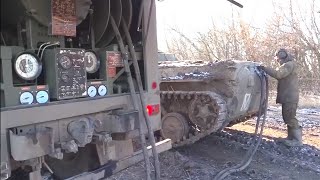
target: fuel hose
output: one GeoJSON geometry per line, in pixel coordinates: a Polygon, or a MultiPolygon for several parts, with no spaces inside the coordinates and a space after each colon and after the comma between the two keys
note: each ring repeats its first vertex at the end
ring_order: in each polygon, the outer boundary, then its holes
{"type": "Polygon", "coordinates": [[[268,82],[268,78],[265,72],[256,68],[255,67],[255,71],[259,77],[261,86],[261,94],[259,110],[256,124],[255,133],[255,137],[253,140],[253,142],[250,147],[241,163],[235,166],[227,168],[219,172],[214,178],[214,180],[221,180],[233,173],[242,171],[243,170],[251,163],[252,159],[258,148],[261,143],[262,137],[263,132],[265,124],[267,112],[267,108],[269,92],[268,82]],[[261,125],[260,131],[258,136],[258,131],[262,114],[263,114],[263,119],[261,125]]]}

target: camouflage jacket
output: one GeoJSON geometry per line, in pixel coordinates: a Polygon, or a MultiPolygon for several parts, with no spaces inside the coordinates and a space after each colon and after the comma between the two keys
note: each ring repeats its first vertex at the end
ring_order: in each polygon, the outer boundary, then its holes
{"type": "Polygon", "coordinates": [[[267,67],[264,68],[265,72],[272,77],[278,80],[277,92],[277,96],[276,103],[298,103],[299,99],[299,89],[297,71],[296,63],[293,61],[284,62],[281,66],[276,69],[271,68],[267,67]]]}

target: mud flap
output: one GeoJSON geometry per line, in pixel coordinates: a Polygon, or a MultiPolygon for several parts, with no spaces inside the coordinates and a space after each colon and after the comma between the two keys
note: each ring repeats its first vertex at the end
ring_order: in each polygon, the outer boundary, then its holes
{"type": "MultiPolygon", "coordinates": [[[[98,180],[109,177],[110,176],[118,172],[135,164],[143,160],[143,154],[141,150],[137,152],[133,155],[133,156],[116,161],[118,162],[112,161],[105,165],[95,170],[90,172],[86,172],[69,178],[65,180],[98,180]]],[[[171,139],[166,139],[157,143],[156,144],[156,148],[158,153],[160,153],[168,150],[172,148],[171,139]]],[[[147,146],[149,156],[153,155],[152,154],[152,151],[151,146],[147,146]]]]}
{"type": "Polygon", "coordinates": [[[19,161],[21,161],[38,157],[44,156],[44,155],[52,153],[54,149],[53,136],[53,129],[48,127],[42,127],[40,128],[36,128],[34,132],[30,133],[22,134],[16,134],[9,130],[10,140],[11,153],[14,160],[19,161]]]}

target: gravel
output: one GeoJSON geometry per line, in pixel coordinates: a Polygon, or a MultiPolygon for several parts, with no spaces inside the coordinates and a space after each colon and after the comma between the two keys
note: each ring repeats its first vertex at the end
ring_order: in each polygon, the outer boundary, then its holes
{"type": "MultiPolygon", "coordinates": [[[[171,150],[160,154],[161,174],[163,180],[172,179],[194,180],[198,179],[201,180],[212,179],[220,171],[225,168],[238,164],[242,159],[250,145],[251,140],[254,138],[253,134],[244,131],[240,131],[231,127],[224,130],[224,131],[213,134],[202,139],[194,144],[171,150]]],[[[225,180],[270,179],[295,179],[318,180],[320,176],[320,150],[312,144],[305,144],[301,147],[297,147],[289,148],[278,142],[276,138],[264,137],[261,144],[250,165],[244,171],[230,175],[225,180]]],[[[299,109],[297,113],[301,124],[306,130],[307,134],[310,129],[319,131],[320,123],[320,119],[318,119],[320,112],[320,108],[312,109],[299,109]]],[[[141,162],[107,179],[111,180],[145,179],[145,174],[143,162],[141,162]]],[[[275,131],[285,131],[285,126],[281,118],[281,108],[274,106],[269,106],[266,129],[275,131]]],[[[254,120],[252,119],[242,124],[254,127],[254,120]]]]}

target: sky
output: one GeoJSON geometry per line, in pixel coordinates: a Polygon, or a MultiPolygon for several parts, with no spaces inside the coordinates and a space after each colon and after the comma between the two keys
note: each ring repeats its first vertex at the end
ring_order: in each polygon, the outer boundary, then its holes
{"type": "MultiPolygon", "coordinates": [[[[159,50],[163,51],[167,51],[166,43],[166,39],[170,39],[170,33],[169,29],[173,27],[178,29],[190,38],[198,32],[206,32],[211,27],[213,22],[218,26],[221,26],[232,19],[232,13],[235,16],[239,15],[242,20],[254,27],[259,28],[264,28],[266,23],[272,16],[274,12],[273,0],[236,0],[245,7],[240,8],[232,4],[226,0],[164,0],[160,2],[156,0],[157,22],[158,46],[159,50]]],[[[289,0],[280,0],[276,2],[286,4],[289,0]]],[[[320,0],[316,0],[316,3],[320,3],[320,0]]],[[[304,2],[309,0],[303,0],[304,2]]]]}

